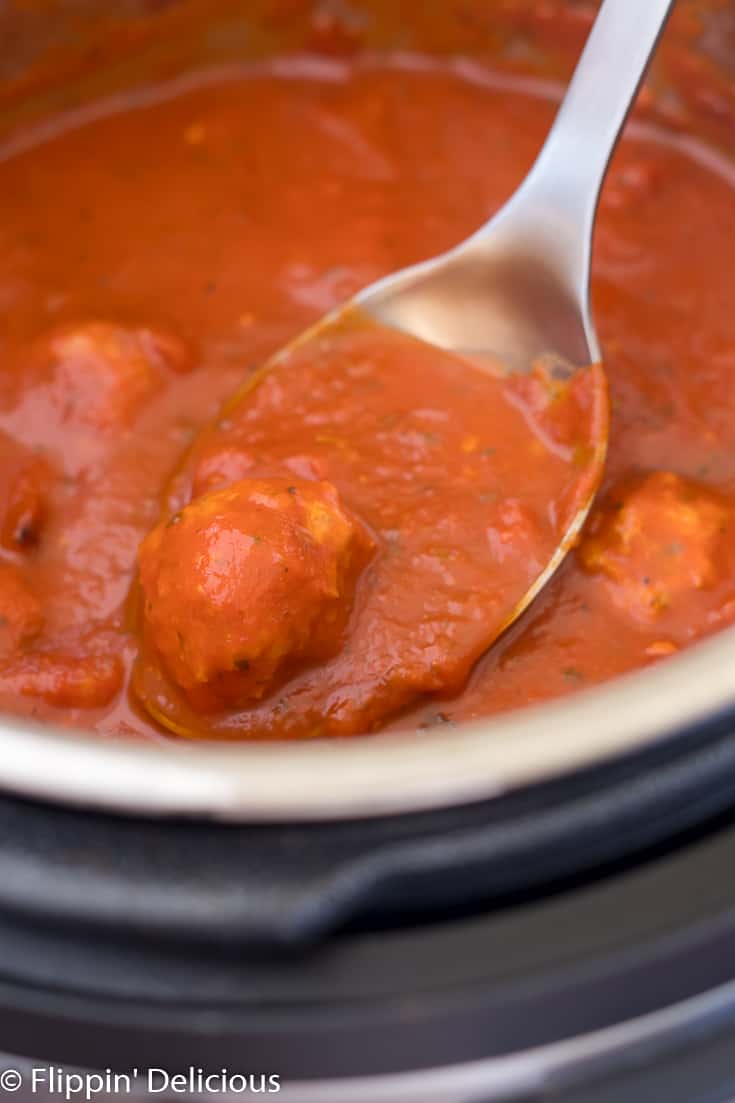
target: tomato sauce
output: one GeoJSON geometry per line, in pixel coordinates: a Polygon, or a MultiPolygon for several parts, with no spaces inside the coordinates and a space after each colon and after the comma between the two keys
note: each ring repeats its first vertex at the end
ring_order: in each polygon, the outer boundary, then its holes
{"type": "MultiPolygon", "coordinates": [[[[108,733],[161,734],[140,700],[171,730],[238,737],[310,734],[451,723],[554,697],[655,661],[735,620],[735,408],[732,401],[735,319],[729,300],[730,241],[735,239],[735,178],[727,161],[673,134],[640,126],[622,142],[603,195],[594,261],[594,303],[613,406],[605,484],[581,542],[528,612],[482,656],[492,575],[488,528],[499,534],[490,464],[493,422],[483,412],[484,380],[465,364],[461,394],[447,397],[448,379],[439,363],[384,376],[385,399],[365,403],[365,380],[348,358],[314,364],[254,388],[230,416],[217,410],[269,356],[338,303],[381,275],[447,248],[476,228],[510,195],[531,165],[555,112],[547,90],[482,64],[416,55],[342,57],[293,55],[134,94],[1,159],[0,171],[0,705],[6,711],[108,733]],[[333,550],[348,610],[318,654],[294,634],[307,668],[274,674],[277,689],[245,707],[240,693],[252,691],[247,656],[227,704],[193,701],[173,686],[141,628],[136,579],[139,547],[149,531],[200,494],[288,474],[297,484],[337,486],[317,503],[347,519],[333,550]],[[437,541],[412,548],[391,577],[384,613],[372,625],[400,622],[402,630],[371,650],[376,634],[359,626],[378,564],[395,556],[427,501],[425,525],[437,527],[437,541]],[[437,677],[430,651],[438,631],[463,641],[447,676],[437,677]],[[253,415],[260,437],[256,456],[247,419],[253,415]],[[433,493],[417,504],[418,483],[433,493]]],[[[506,519],[507,532],[536,531],[517,567],[527,571],[552,533],[538,497],[532,517],[506,519]]],[[[324,564],[314,558],[313,585],[324,564]]]]}

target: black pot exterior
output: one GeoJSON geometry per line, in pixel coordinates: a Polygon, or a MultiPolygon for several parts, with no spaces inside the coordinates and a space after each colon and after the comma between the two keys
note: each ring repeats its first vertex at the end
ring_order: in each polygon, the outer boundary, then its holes
{"type": "MultiPolygon", "coordinates": [[[[512,906],[419,925],[348,932],[312,948],[271,954],[214,937],[177,941],[141,931],[137,937],[114,930],[91,937],[81,924],[66,928],[4,917],[0,925],[0,1031],[5,1049],[36,1061],[119,1069],[162,1067],[172,1073],[194,1067],[277,1072],[285,1082],[387,1076],[502,1058],[575,1042],[567,1059],[549,1066],[548,1074],[567,1086],[614,1082],[622,1069],[641,1072],[658,1062],[663,1070],[689,1047],[716,1046],[735,1026],[735,995],[728,982],[735,972],[735,887],[723,871],[733,867],[735,827],[723,821],[700,839],[689,838],[676,850],[587,885],[512,906]],[[614,1029],[593,1060],[581,1058],[585,1036],[614,1029]],[[645,1016],[669,1015],[678,1007],[673,1019],[651,1033],[645,1016]]],[[[576,1100],[577,1095],[539,1095],[576,1100]]]]}

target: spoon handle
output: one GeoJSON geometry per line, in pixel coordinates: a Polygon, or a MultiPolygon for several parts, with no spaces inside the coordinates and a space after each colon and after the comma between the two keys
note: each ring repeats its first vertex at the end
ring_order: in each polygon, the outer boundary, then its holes
{"type": "Polygon", "coordinates": [[[591,230],[599,194],[610,159],[648,64],[675,0],[603,0],[602,4],[552,129],[531,174],[536,188],[542,181],[571,206],[577,219],[584,215],[591,230]]]}
{"type": "MultiPolygon", "coordinates": [[[[602,4],[573,77],[546,142],[525,181],[499,215],[469,239],[470,248],[483,255],[491,243],[495,252],[501,239],[505,238],[505,247],[520,255],[527,271],[529,257],[548,274],[558,289],[562,289],[572,314],[581,323],[588,352],[597,360],[601,354],[590,309],[589,290],[593,230],[601,186],[611,157],[651,55],[675,0],[603,0],[602,4]]],[[[526,288],[524,298],[538,306],[537,302],[526,288]]]]}

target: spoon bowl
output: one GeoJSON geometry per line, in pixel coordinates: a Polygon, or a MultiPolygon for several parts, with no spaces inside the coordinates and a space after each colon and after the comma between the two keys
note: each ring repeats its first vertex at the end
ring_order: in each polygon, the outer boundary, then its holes
{"type": "Polygon", "coordinates": [[[382,324],[407,332],[431,344],[466,355],[477,356],[488,355],[501,362],[509,373],[528,373],[539,358],[554,356],[574,370],[600,361],[600,352],[590,313],[588,296],[565,277],[554,247],[554,231],[542,225],[534,227],[537,216],[522,189],[489,224],[463,244],[440,257],[402,271],[364,290],[355,300],[360,309],[382,324]]]}

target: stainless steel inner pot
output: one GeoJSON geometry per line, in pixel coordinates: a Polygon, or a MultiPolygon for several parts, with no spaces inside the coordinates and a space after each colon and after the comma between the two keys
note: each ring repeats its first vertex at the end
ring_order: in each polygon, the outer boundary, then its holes
{"type": "MultiPolygon", "coordinates": [[[[657,666],[554,703],[455,728],[303,743],[219,745],[168,741],[143,744],[34,725],[9,717],[0,720],[0,788],[27,796],[131,814],[166,816],[182,814],[232,821],[317,820],[384,815],[482,800],[667,740],[681,740],[707,722],[735,710],[735,628],[722,633],[657,666]]],[[[95,0],[43,0],[31,5],[10,0],[0,8],[0,40],[11,44],[0,59],[0,143],[39,125],[49,113],[72,109],[90,95],[103,96],[159,72],[183,8],[202,8],[202,0],[124,0],[112,5],[97,5],[95,0]],[[130,26],[135,28],[127,54],[111,63],[100,43],[130,26]],[[50,59],[59,42],[78,52],[78,66],[57,74],[50,59]]],[[[344,5],[305,0],[300,6],[264,0],[248,5],[247,16],[231,0],[216,0],[207,7],[207,34],[186,40],[180,65],[203,65],[299,44],[300,22],[311,7],[339,13],[344,5]]],[[[676,94],[676,69],[666,69],[666,52],[691,41],[715,63],[727,65],[735,18],[731,3],[681,0],[654,76],[671,81],[670,94],[676,94]]],[[[407,7],[399,33],[385,30],[380,0],[350,3],[349,18],[375,20],[367,41],[377,48],[422,44],[407,7]]],[[[416,17],[433,48],[448,51],[468,49],[461,24],[438,44],[431,36],[431,22],[442,4],[415,1],[416,17]]],[[[489,42],[495,34],[492,11],[517,13],[532,6],[531,0],[486,2],[467,5],[480,16],[489,42]]],[[[562,44],[551,68],[563,80],[582,39],[562,44]]],[[[728,153],[724,127],[705,138],[728,153]]]]}

